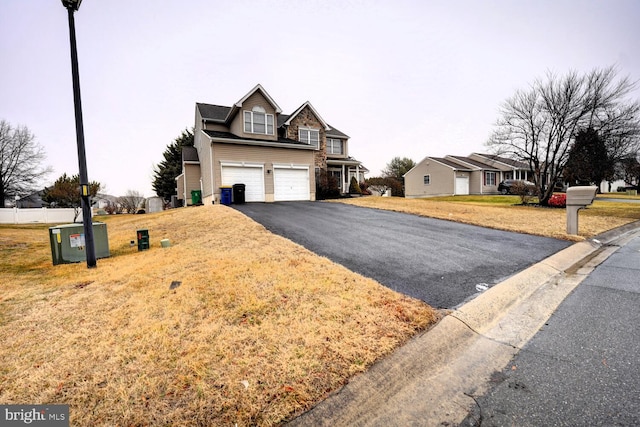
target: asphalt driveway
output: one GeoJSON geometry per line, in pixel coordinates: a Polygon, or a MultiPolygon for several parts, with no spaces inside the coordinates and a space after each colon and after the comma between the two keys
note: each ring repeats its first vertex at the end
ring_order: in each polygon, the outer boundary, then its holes
{"type": "Polygon", "coordinates": [[[312,202],[281,202],[277,203],[253,203],[233,206],[274,233],[285,237],[360,274],[369,277],[394,290],[422,300],[437,308],[454,308],[478,293],[477,285],[491,286],[570,245],[567,241],[490,229],[447,221],[394,212],[359,207],[336,203],[312,202]]]}

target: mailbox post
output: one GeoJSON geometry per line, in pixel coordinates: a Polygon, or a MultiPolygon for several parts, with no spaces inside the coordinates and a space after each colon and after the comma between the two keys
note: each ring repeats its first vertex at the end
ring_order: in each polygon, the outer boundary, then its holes
{"type": "Polygon", "coordinates": [[[567,234],[574,235],[578,235],[578,211],[593,203],[597,190],[597,186],[578,186],[574,187],[568,187],[566,194],[566,204],[567,226],[567,234]]]}

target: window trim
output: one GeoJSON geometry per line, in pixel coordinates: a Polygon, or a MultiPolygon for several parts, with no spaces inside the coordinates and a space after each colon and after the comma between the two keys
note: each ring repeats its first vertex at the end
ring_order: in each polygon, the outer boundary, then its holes
{"type": "Polygon", "coordinates": [[[298,130],[298,140],[299,142],[303,142],[309,145],[313,146],[318,149],[320,148],[320,131],[321,130],[312,128],[304,127],[299,127],[298,130]],[[316,132],[318,136],[317,141],[317,145],[311,143],[311,134],[312,132],[316,132]],[[303,131],[307,132],[308,139],[304,139],[303,140],[301,132],[303,131]]]}
{"type": "Polygon", "coordinates": [[[274,121],[274,115],[266,113],[263,107],[255,106],[252,111],[244,110],[243,119],[243,128],[245,133],[257,134],[262,135],[274,135],[274,128],[275,130],[274,121]],[[264,132],[257,132],[255,129],[255,122],[254,115],[259,115],[264,116],[264,132]]]}
{"type": "Polygon", "coordinates": [[[344,142],[342,139],[336,138],[327,138],[327,154],[340,155],[344,155],[344,142]],[[335,152],[333,148],[335,147],[333,145],[336,141],[339,145],[340,152],[335,152]]]}
{"type": "Polygon", "coordinates": [[[423,185],[430,185],[430,174],[427,174],[423,176],[423,185]]]}
{"type": "Polygon", "coordinates": [[[487,186],[497,186],[497,172],[493,171],[485,171],[484,176],[484,185],[487,186]],[[489,183],[491,180],[489,178],[491,175],[493,183],[489,183]]]}

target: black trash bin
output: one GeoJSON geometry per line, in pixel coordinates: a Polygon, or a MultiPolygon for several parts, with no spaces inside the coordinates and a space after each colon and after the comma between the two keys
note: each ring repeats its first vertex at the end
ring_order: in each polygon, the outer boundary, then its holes
{"type": "Polygon", "coordinates": [[[233,203],[236,204],[244,204],[245,202],[245,184],[235,184],[232,186],[233,192],[233,203]]]}

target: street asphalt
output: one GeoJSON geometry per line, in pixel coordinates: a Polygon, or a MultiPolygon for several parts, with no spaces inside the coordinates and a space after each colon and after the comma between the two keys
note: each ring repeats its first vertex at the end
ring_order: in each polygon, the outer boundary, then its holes
{"type": "Polygon", "coordinates": [[[394,290],[422,300],[437,308],[454,308],[477,295],[482,287],[490,287],[570,245],[567,241],[496,230],[453,222],[394,212],[358,207],[336,203],[310,202],[281,202],[233,205],[236,209],[263,225],[270,231],[283,236],[362,275],[369,277],[394,290]]]}
{"type": "Polygon", "coordinates": [[[640,346],[640,237],[636,237],[598,266],[565,300],[542,328],[502,371],[494,373],[492,377],[493,388],[483,396],[476,396],[477,406],[463,424],[470,426],[640,426],[640,369],[637,364],[640,346]]]}

